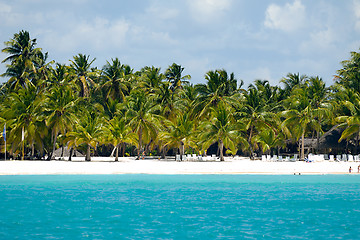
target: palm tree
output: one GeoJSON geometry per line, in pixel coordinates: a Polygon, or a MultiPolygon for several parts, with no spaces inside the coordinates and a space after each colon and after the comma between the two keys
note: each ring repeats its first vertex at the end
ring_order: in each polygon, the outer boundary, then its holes
{"type": "Polygon", "coordinates": [[[210,108],[215,107],[221,103],[232,104],[233,100],[232,96],[237,92],[237,81],[235,78],[234,73],[229,74],[224,70],[217,70],[213,71],[206,72],[205,78],[208,82],[205,84],[197,84],[196,88],[199,94],[199,98],[197,99],[197,103],[195,107],[195,112],[199,112],[198,116],[201,117],[208,112],[210,108]]]}
{"type": "Polygon", "coordinates": [[[2,112],[2,117],[7,120],[8,125],[11,130],[8,138],[8,142],[11,143],[12,152],[14,152],[21,147],[22,137],[22,130],[24,130],[24,140],[30,144],[32,152],[31,153],[33,157],[35,153],[34,145],[37,144],[39,145],[41,150],[43,144],[42,139],[46,133],[46,129],[42,126],[44,122],[41,116],[42,111],[41,109],[41,105],[43,101],[43,95],[38,92],[37,88],[32,85],[28,85],[23,88],[19,89],[18,92],[13,92],[9,94],[7,100],[3,103],[4,108],[2,112]]]}
{"type": "Polygon", "coordinates": [[[140,81],[141,79],[140,85],[145,91],[146,93],[150,94],[155,92],[155,89],[159,88],[162,83],[162,82],[165,77],[160,71],[161,69],[153,66],[151,67],[145,67],[140,70],[140,81]]]}
{"type": "Polygon", "coordinates": [[[50,160],[53,153],[56,149],[57,138],[59,133],[65,134],[67,131],[71,130],[72,127],[77,120],[75,109],[76,105],[78,101],[75,96],[71,88],[67,85],[54,85],[54,87],[50,88],[46,94],[46,97],[43,110],[46,117],[46,122],[47,126],[51,129],[51,132],[53,143],[52,153],[48,155],[50,160]]]}
{"type": "Polygon", "coordinates": [[[104,139],[103,121],[97,113],[93,110],[89,109],[90,110],[83,110],[80,118],[74,129],[66,134],[66,139],[70,147],[76,147],[82,145],[86,145],[86,152],[85,161],[91,161],[91,147],[96,149],[97,145],[103,141],[104,139]]]}
{"type": "Polygon", "coordinates": [[[112,59],[111,63],[108,61],[102,70],[102,77],[104,82],[102,86],[106,92],[106,98],[110,97],[114,99],[118,98],[122,101],[124,101],[126,96],[129,94],[131,85],[130,81],[132,78],[132,70],[129,71],[127,66],[121,64],[119,58],[114,58],[116,59],[112,59]]]}
{"type": "Polygon", "coordinates": [[[301,87],[308,79],[308,76],[304,75],[300,75],[299,73],[295,74],[296,73],[288,73],[286,77],[281,79],[280,82],[284,84],[285,86],[284,90],[286,95],[286,96],[290,96],[291,91],[295,88],[297,87],[301,87]]]}
{"type": "Polygon", "coordinates": [[[31,73],[35,73],[37,68],[36,64],[40,62],[48,55],[41,52],[41,48],[36,48],[36,39],[31,39],[29,32],[23,30],[18,33],[14,34],[13,38],[9,41],[5,42],[6,47],[2,49],[2,53],[3,52],[10,55],[1,62],[10,62],[5,73],[1,76],[6,76],[11,78],[10,87],[12,90],[20,86],[23,87],[28,83],[30,78],[29,76],[31,73]]]}
{"type": "Polygon", "coordinates": [[[91,60],[89,60],[89,54],[88,56],[81,54],[79,54],[75,56],[74,55],[73,60],[70,60],[71,62],[70,68],[74,71],[75,76],[74,80],[78,85],[79,83],[80,89],[79,96],[82,97],[89,97],[89,88],[94,85],[95,85],[95,83],[93,79],[98,74],[91,70],[91,65],[95,60],[95,58],[91,60]]]}
{"type": "Polygon", "coordinates": [[[182,161],[182,156],[184,155],[186,147],[194,145],[194,120],[191,119],[189,112],[181,113],[179,112],[176,117],[173,121],[165,121],[165,129],[159,135],[159,139],[164,143],[164,147],[175,147],[179,149],[180,156],[182,161]]]}
{"type": "Polygon", "coordinates": [[[246,145],[246,140],[241,137],[240,130],[235,122],[232,112],[223,105],[219,105],[217,108],[211,107],[211,115],[210,119],[201,123],[199,129],[199,138],[204,150],[205,150],[212,144],[218,142],[220,153],[220,160],[224,162],[224,156],[223,149],[224,147],[231,151],[232,154],[235,154],[237,149],[237,144],[240,142],[246,145]]]}
{"type": "Polygon", "coordinates": [[[311,106],[313,110],[315,120],[317,121],[315,129],[317,136],[317,151],[319,151],[319,144],[320,134],[322,131],[322,125],[332,119],[331,114],[332,116],[332,106],[329,101],[329,89],[325,86],[325,82],[320,77],[316,76],[317,77],[311,77],[309,78],[306,90],[309,98],[311,106]]]}
{"type": "Polygon", "coordinates": [[[351,57],[349,60],[345,60],[340,63],[344,67],[336,72],[338,75],[335,76],[336,83],[343,85],[348,88],[353,88],[356,92],[360,92],[360,53],[354,51],[350,53],[351,57]]]}
{"type": "Polygon", "coordinates": [[[150,142],[151,138],[154,139],[157,132],[157,127],[159,124],[159,116],[154,113],[154,105],[151,98],[148,98],[143,91],[135,91],[131,92],[128,100],[126,104],[126,117],[130,120],[129,123],[133,130],[138,136],[138,146],[137,150],[138,154],[138,159],[140,159],[140,155],[142,152],[143,142],[150,142]]]}
{"type": "Polygon", "coordinates": [[[188,80],[191,78],[190,75],[181,76],[184,69],[182,66],[175,63],[174,63],[166,69],[165,74],[166,79],[171,83],[171,90],[174,91],[178,89],[182,89],[182,84],[184,83],[188,83],[187,79],[188,80]]]}
{"type": "Polygon", "coordinates": [[[104,135],[106,139],[105,141],[111,143],[116,149],[115,161],[118,161],[119,151],[119,150],[123,144],[127,143],[131,144],[135,144],[137,141],[137,136],[132,130],[130,126],[124,117],[116,117],[108,121],[107,121],[104,127],[104,135]]]}
{"type": "Polygon", "coordinates": [[[281,115],[286,118],[283,122],[282,127],[285,132],[287,136],[294,136],[298,141],[301,137],[300,157],[301,161],[305,159],[304,149],[305,135],[310,128],[313,123],[314,125],[314,112],[310,102],[309,96],[304,88],[298,88],[293,91],[291,97],[285,100],[284,104],[288,108],[281,113],[281,115]]]}
{"type": "Polygon", "coordinates": [[[253,158],[254,154],[254,148],[255,144],[253,141],[254,136],[262,130],[267,129],[271,129],[277,133],[276,125],[278,120],[275,113],[274,114],[271,110],[272,105],[268,104],[269,101],[266,96],[262,91],[255,87],[249,86],[248,91],[243,91],[242,95],[239,96],[238,103],[234,105],[235,111],[235,116],[238,120],[243,122],[245,124],[248,136],[248,142],[251,156],[249,157],[253,158]]]}

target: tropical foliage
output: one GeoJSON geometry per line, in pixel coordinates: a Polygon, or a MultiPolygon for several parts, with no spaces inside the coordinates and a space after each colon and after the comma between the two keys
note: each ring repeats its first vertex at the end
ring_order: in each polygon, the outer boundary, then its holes
{"type": "Polygon", "coordinates": [[[253,158],[262,154],[291,153],[299,151],[301,158],[305,158],[306,150],[319,152],[319,138],[335,126],[343,132],[339,141],[344,141],[356,151],[359,144],[360,130],[360,52],[350,52],[350,59],[341,62],[342,68],[337,71],[333,85],[328,87],[321,77],[289,73],[280,80],[278,85],[272,85],[266,80],[256,80],[245,89],[241,80],[236,79],[234,73],[228,73],[224,68],[207,71],[203,80],[197,78],[198,84],[194,84],[183,66],[176,63],[171,64],[163,71],[158,67],[146,66],[137,71],[115,57],[98,68],[94,58],[82,53],[72,57],[67,64],[61,64],[54,61],[48,61],[48,53],[37,47],[37,39],[31,39],[29,32],[21,31],[4,44],[2,51],[6,56],[3,62],[6,66],[6,71],[1,75],[5,80],[0,91],[0,126],[6,126],[6,141],[8,153],[13,158],[21,158],[24,151],[26,158],[37,159],[52,159],[56,148],[65,147],[82,152],[87,160],[91,161],[91,156],[102,154],[109,156],[114,150],[116,159],[121,155],[129,155],[141,158],[142,154],[168,155],[198,153],[218,154],[222,161],[225,155],[241,154],[253,158]],[[316,139],[316,146],[305,148],[305,139],[316,139]],[[291,149],[291,144],[299,147],[291,149]]]}

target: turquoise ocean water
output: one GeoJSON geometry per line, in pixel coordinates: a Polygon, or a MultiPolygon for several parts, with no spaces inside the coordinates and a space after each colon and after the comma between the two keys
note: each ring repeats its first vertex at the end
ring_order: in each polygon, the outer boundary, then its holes
{"type": "Polygon", "coordinates": [[[233,175],[66,175],[44,176],[0,176],[0,239],[282,239],[360,239],[360,174],[348,175],[296,176],[233,175]]]}

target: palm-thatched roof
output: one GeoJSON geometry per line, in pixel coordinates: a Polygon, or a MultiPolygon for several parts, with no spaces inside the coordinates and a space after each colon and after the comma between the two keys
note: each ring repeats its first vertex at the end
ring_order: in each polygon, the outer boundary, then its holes
{"type": "MultiPolygon", "coordinates": [[[[54,151],[53,156],[54,158],[65,157],[69,157],[70,155],[70,149],[68,147],[64,147],[62,151],[62,148],[58,148],[58,149],[54,151]],[[61,156],[62,152],[63,150],[63,156],[61,156]]],[[[85,156],[81,153],[75,150],[74,149],[72,157],[83,157],[85,156]]]]}

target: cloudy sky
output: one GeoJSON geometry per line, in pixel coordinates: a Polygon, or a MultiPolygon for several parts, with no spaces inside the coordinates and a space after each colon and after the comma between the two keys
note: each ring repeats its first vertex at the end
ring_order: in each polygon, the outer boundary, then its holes
{"type": "MultiPolygon", "coordinates": [[[[184,73],[192,76],[191,82],[196,83],[205,82],[204,75],[208,70],[223,69],[235,73],[236,78],[244,80],[245,86],[257,79],[269,80],[273,84],[278,84],[280,79],[290,72],[322,77],[329,85],[333,83],[333,76],[340,67],[341,61],[349,58],[349,51],[358,51],[360,46],[360,0],[256,0],[252,1],[242,0],[110,0],[0,0],[0,43],[7,41],[20,30],[28,30],[33,38],[37,38],[38,46],[49,53],[49,59],[62,63],[68,63],[73,56],[81,52],[97,59],[93,64],[100,68],[109,60],[116,57],[136,70],[144,66],[152,66],[161,67],[163,71],[174,62],[185,67],[184,73]]],[[[0,70],[2,74],[5,70],[5,65],[1,63],[0,70]]],[[[0,52],[0,58],[4,59],[5,55],[0,52]]]]}

